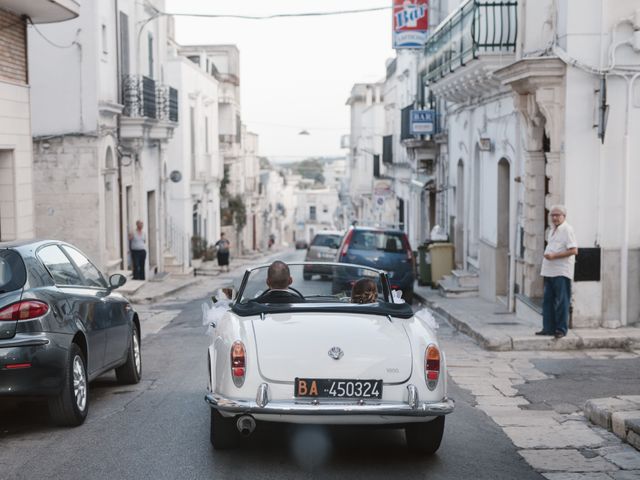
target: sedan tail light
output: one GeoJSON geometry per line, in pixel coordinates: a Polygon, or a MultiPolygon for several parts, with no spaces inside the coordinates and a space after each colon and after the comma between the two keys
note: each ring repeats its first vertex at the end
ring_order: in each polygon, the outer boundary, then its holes
{"type": "Polygon", "coordinates": [[[351,239],[353,235],[353,230],[350,230],[346,235],[342,248],[338,257],[338,259],[339,259],[347,254],[348,249],[351,239]]]}
{"type": "Polygon", "coordinates": [[[405,233],[402,238],[403,243],[407,256],[407,260],[409,261],[413,261],[413,252],[407,237],[405,233]]]}
{"type": "Polygon", "coordinates": [[[244,383],[246,372],[246,364],[245,347],[243,343],[239,341],[233,343],[231,350],[231,371],[233,382],[237,387],[241,387],[244,383]]]}
{"type": "Polygon", "coordinates": [[[43,316],[48,312],[49,306],[44,302],[33,300],[28,300],[15,303],[1,309],[0,310],[0,321],[14,321],[27,320],[43,316]]]}
{"type": "Polygon", "coordinates": [[[430,344],[425,351],[425,375],[427,386],[430,390],[434,390],[436,387],[439,379],[440,371],[440,353],[438,348],[435,344],[430,344]]]}

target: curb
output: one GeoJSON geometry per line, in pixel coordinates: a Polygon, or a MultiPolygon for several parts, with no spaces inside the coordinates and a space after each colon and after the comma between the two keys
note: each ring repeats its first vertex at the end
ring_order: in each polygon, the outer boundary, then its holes
{"type": "Polygon", "coordinates": [[[131,303],[138,304],[149,304],[162,299],[170,295],[192,286],[196,284],[201,282],[202,279],[196,279],[191,279],[187,281],[183,284],[170,289],[156,295],[145,297],[138,297],[132,296],[128,298],[131,303]]]}
{"type": "Polygon", "coordinates": [[[584,416],[592,423],[612,432],[621,439],[640,451],[640,396],[627,396],[614,397],[591,399],[586,402],[584,408],[584,416]]]}

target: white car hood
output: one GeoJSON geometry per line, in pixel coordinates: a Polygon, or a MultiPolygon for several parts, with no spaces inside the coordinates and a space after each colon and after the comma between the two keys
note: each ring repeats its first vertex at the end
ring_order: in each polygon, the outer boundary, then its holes
{"type": "Polygon", "coordinates": [[[260,372],[264,380],[293,382],[296,377],[306,378],[355,379],[381,379],[386,383],[398,383],[406,381],[411,374],[412,364],[411,345],[401,320],[391,320],[384,316],[341,313],[304,313],[269,314],[263,319],[253,319],[260,372]],[[333,359],[328,352],[334,347],[340,348],[344,355],[338,360],[333,359]]]}

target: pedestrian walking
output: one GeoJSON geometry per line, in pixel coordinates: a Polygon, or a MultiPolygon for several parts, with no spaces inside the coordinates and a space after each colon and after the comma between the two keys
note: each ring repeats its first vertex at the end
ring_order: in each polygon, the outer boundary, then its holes
{"type": "Polygon", "coordinates": [[[220,238],[215,244],[217,251],[217,258],[218,264],[221,269],[221,271],[225,271],[226,266],[226,271],[230,271],[229,264],[229,253],[230,243],[225,237],[224,231],[220,234],[220,238]]]}
{"type": "Polygon", "coordinates": [[[574,274],[575,256],[578,252],[577,243],[573,229],[566,221],[566,208],[561,205],[553,205],[550,211],[551,223],[553,224],[548,236],[541,271],[544,280],[543,301],[543,328],[535,335],[552,335],[556,338],[562,338],[567,334],[568,326],[569,309],[571,300],[571,284],[574,274]]]}
{"type": "Polygon", "coordinates": [[[129,244],[133,267],[133,280],[145,280],[146,245],[146,235],[143,230],[143,222],[139,219],[136,223],[136,228],[133,232],[129,234],[129,244]]]}

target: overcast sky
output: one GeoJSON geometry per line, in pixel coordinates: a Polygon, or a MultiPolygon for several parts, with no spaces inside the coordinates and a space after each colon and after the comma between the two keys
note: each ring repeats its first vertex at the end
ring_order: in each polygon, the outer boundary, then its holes
{"type": "MultiPolygon", "coordinates": [[[[345,155],[339,144],[340,136],[349,132],[349,110],[345,104],[354,83],[382,81],[385,74],[385,60],[394,56],[391,46],[391,8],[381,11],[322,17],[261,20],[249,20],[179,17],[175,20],[177,41],[182,44],[236,44],[240,51],[240,68],[242,121],[259,136],[260,154],[277,161],[286,161],[318,155],[345,155]],[[305,128],[311,135],[298,135],[305,128]]],[[[255,15],[347,10],[392,6],[390,0],[261,0],[226,1],[184,0],[166,0],[167,12],[255,15]]]]}

